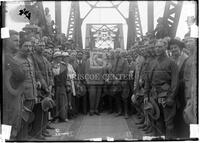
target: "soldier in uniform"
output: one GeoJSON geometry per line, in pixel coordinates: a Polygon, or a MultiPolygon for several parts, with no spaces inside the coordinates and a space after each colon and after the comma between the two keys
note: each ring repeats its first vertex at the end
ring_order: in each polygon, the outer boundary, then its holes
{"type": "Polygon", "coordinates": [[[19,36],[17,32],[13,30],[8,31],[10,34],[10,38],[5,40],[5,45],[3,51],[3,119],[2,123],[7,125],[11,125],[12,127],[11,135],[11,139],[16,139],[17,135],[19,133],[21,125],[22,116],[21,111],[22,113],[22,93],[24,90],[23,82],[24,83],[26,77],[25,72],[19,62],[18,62],[13,58],[18,51],[19,49],[19,36]]]}
{"type": "MultiPolygon", "coordinates": [[[[36,82],[36,76],[34,67],[32,59],[30,58],[30,54],[32,46],[31,42],[27,41],[25,41],[22,45],[22,46],[19,52],[14,58],[14,59],[22,65],[22,69],[25,70],[26,76],[26,78],[24,82],[24,86],[25,88],[22,94],[23,98],[23,108],[22,115],[23,121],[22,119],[21,133],[17,136],[20,138],[22,138],[27,139],[28,137],[29,128],[31,120],[32,117],[31,117],[34,105],[36,104],[37,91],[36,87],[41,84],[38,82],[36,82]]],[[[36,114],[35,116],[37,116],[36,114]]]]}
{"type": "MultiPolygon", "coordinates": [[[[140,73],[139,81],[140,87],[138,91],[140,93],[141,93],[143,100],[144,100],[145,94],[144,96],[144,90],[146,79],[148,75],[150,72],[151,66],[154,59],[155,58],[151,55],[153,55],[152,51],[153,52],[154,45],[150,44],[146,44],[144,50],[145,48],[144,55],[143,53],[145,60],[142,65],[140,73]]],[[[144,109],[144,101],[143,101],[142,100],[142,104],[141,108],[143,112],[143,120],[142,124],[144,125],[138,127],[140,128],[148,134],[153,132],[153,130],[152,126],[149,121],[153,120],[148,116],[148,115],[144,109]]]]}
{"type": "Polygon", "coordinates": [[[53,77],[51,68],[50,64],[47,59],[43,56],[43,52],[45,47],[45,43],[41,41],[35,46],[34,53],[32,56],[35,67],[37,67],[36,72],[38,72],[38,74],[40,74],[41,85],[41,89],[38,89],[38,95],[39,103],[36,104],[34,108],[34,112],[38,115],[35,119],[32,125],[33,129],[32,130],[33,136],[36,136],[34,135],[39,133],[38,132],[42,133],[42,135],[46,137],[50,137],[50,135],[48,131],[46,130],[48,123],[48,111],[44,111],[42,108],[41,103],[45,98],[46,97],[50,97],[51,89],[52,91],[53,81],[53,77]]]}
{"type": "Polygon", "coordinates": [[[136,98],[134,99],[138,99],[135,101],[137,102],[133,101],[133,104],[137,112],[138,121],[137,124],[139,124],[143,123],[144,119],[143,115],[143,111],[141,107],[142,99],[144,97],[140,96],[138,96],[142,94],[138,94],[141,87],[139,83],[139,80],[141,76],[140,75],[142,66],[144,62],[145,61],[144,56],[142,52],[143,48],[142,50],[143,47],[140,46],[137,50],[136,48],[136,51],[138,55],[135,62],[134,80],[134,90],[133,88],[134,94],[132,95],[132,99],[133,99],[135,95],[136,98]]]}
{"type": "Polygon", "coordinates": [[[144,102],[145,104],[148,100],[148,99],[147,95],[151,96],[158,104],[159,105],[160,113],[161,113],[159,119],[155,121],[155,126],[157,133],[157,135],[162,135],[164,134],[167,139],[175,137],[174,136],[174,119],[176,112],[176,102],[175,100],[177,87],[178,85],[178,67],[174,61],[167,57],[166,53],[166,49],[162,40],[158,40],[156,43],[155,48],[157,56],[156,60],[152,63],[152,68],[149,75],[146,80],[145,85],[145,95],[144,102]]]}

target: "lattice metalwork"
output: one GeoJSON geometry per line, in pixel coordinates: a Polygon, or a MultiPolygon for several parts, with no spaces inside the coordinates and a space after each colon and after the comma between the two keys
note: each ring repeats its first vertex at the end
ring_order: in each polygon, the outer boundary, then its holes
{"type": "Polygon", "coordinates": [[[86,48],[94,48],[92,47],[101,48],[110,48],[114,49],[116,48],[120,48],[124,49],[124,44],[123,35],[122,24],[87,24],[86,29],[87,29],[86,34],[86,48]]]}
{"type": "Polygon", "coordinates": [[[137,37],[142,37],[143,33],[142,35],[142,29],[140,17],[138,5],[137,1],[130,1],[129,8],[129,17],[127,21],[128,26],[128,30],[127,45],[127,49],[130,49],[131,45],[133,45],[133,44],[135,41],[137,37]]]}
{"type": "Polygon", "coordinates": [[[165,7],[163,18],[166,20],[168,25],[169,25],[170,29],[171,36],[173,39],[176,35],[176,33],[178,25],[181,12],[182,9],[183,1],[167,1],[165,7]]]}
{"type": "Polygon", "coordinates": [[[82,38],[81,25],[82,23],[80,17],[80,11],[79,2],[77,1],[73,1],[72,3],[71,1],[71,6],[69,20],[68,25],[67,36],[67,40],[73,40],[75,44],[76,47],[82,48],[82,38]]]}
{"type": "MultiPolygon", "coordinates": [[[[78,39],[74,41],[76,42],[74,43],[81,43],[82,46],[81,29],[81,25],[84,19],[90,14],[93,9],[98,8],[114,8],[126,21],[128,25],[128,40],[127,47],[131,47],[128,45],[130,45],[135,41],[136,37],[141,37],[142,35],[142,29],[141,24],[139,11],[138,4],[137,2],[130,1],[129,4],[129,18],[126,18],[122,12],[120,11],[119,7],[123,2],[124,1],[119,2],[115,1],[108,1],[103,3],[103,4],[99,1],[86,1],[86,3],[90,6],[90,10],[87,12],[83,18],[80,18],[80,12],[79,3],[77,2],[72,2],[71,7],[69,21],[67,35],[67,39],[70,40],[78,39]]],[[[87,49],[87,46],[94,46],[94,44],[91,45],[91,42],[90,45],[85,44],[87,49]]],[[[122,39],[123,35],[120,34],[121,37],[118,39],[122,39]]],[[[125,47],[120,44],[119,47],[125,47]]],[[[120,31],[124,31],[122,29],[122,27],[120,31]]],[[[117,42],[115,40],[115,46],[117,42]]]]}

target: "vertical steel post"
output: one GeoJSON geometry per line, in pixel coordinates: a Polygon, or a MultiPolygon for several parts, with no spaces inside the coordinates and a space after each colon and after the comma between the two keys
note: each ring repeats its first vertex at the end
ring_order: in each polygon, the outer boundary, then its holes
{"type": "Polygon", "coordinates": [[[148,3],[148,7],[146,8],[148,8],[147,12],[148,26],[148,32],[153,32],[154,28],[154,3],[155,2],[151,1],[146,2],[148,3]]]}
{"type": "Polygon", "coordinates": [[[59,32],[61,32],[61,25],[62,27],[61,22],[61,1],[56,1],[55,4],[55,23],[58,28],[59,32]]]}

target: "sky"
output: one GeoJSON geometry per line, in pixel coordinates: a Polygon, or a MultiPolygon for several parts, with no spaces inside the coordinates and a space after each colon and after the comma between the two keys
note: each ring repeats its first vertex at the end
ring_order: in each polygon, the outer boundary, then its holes
{"type": "MultiPolygon", "coordinates": [[[[123,23],[124,42],[126,48],[127,34],[127,26],[126,22],[122,16],[114,8],[110,9],[100,8],[102,9],[93,9],[90,14],[86,17],[84,21],[83,22],[82,27],[83,47],[85,44],[86,24],[89,23],[123,23]]],[[[176,36],[182,39],[187,32],[188,30],[187,25],[185,21],[187,18],[187,16],[192,16],[196,15],[194,10],[195,4],[191,2],[187,1],[184,1],[182,10],[177,31],[176,36]]],[[[17,31],[21,31],[21,30],[27,23],[14,22],[13,17],[10,16],[13,11],[13,9],[17,10],[18,7],[23,7],[23,2],[7,2],[7,6],[6,21],[6,25],[9,29],[13,29],[17,31]]],[[[62,29],[61,27],[62,33],[67,33],[67,29],[71,2],[69,1],[61,1],[61,11],[62,29]]],[[[147,33],[147,1],[138,1],[140,16],[142,27],[143,34],[147,33]]],[[[163,16],[164,9],[165,5],[165,1],[154,1],[154,29],[158,21],[157,20],[158,18],[163,16]]],[[[55,1],[46,1],[44,2],[43,3],[43,7],[49,7],[51,16],[55,21],[55,1]]],[[[90,7],[86,2],[82,1],[81,0],[80,5],[81,17],[85,17],[84,16],[90,8],[90,7]]],[[[128,17],[128,3],[129,2],[125,1],[120,5],[119,9],[123,14],[126,17],[128,17]]],[[[102,5],[108,5],[108,2],[103,2],[99,3],[102,5]]],[[[18,16],[14,17],[15,18],[18,16]]]]}

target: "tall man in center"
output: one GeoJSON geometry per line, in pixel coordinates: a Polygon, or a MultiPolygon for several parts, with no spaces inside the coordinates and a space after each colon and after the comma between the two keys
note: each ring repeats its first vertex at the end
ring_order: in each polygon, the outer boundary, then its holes
{"type": "Polygon", "coordinates": [[[102,86],[104,83],[102,76],[103,78],[103,61],[100,56],[101,56],[100,51],[98,49],[94,49],[90,54],[90,58],[87,60],[85,70],[85,79],[87,83],[89,91],[89,95],[90,111],[90,115],[97,114],[95,115],[99,115],[99,111],[98,109],[101,95],[102,91],[102,86]]]}

